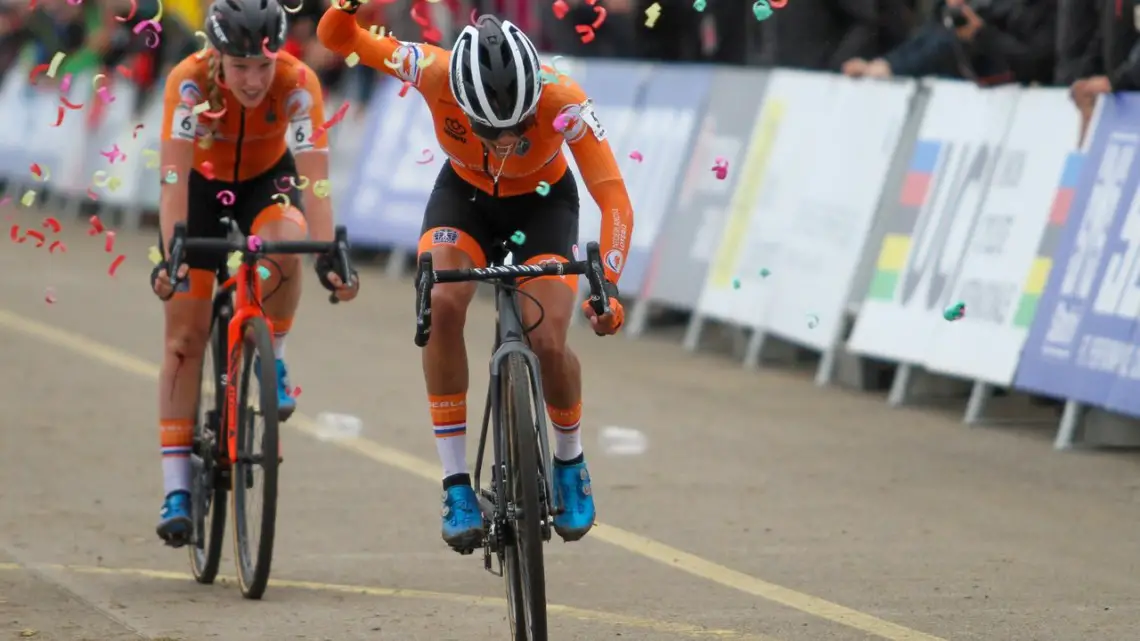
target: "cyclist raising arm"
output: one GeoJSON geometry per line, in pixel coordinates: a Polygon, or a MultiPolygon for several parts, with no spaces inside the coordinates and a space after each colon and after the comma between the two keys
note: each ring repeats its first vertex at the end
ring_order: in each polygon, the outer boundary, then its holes
{"type": "MultiPolygon", "coordinates": [[[[186,222],[189,237],[225,237],[228,229],[220,219],[231,217],[245,234],[256,234],[269,241],[304,240],[310,223],[313,240],[330,241],[335,237],[331,204],[327,198],[305,198],[307,215],[300,212],[300,189],[328,178],[328,159],[326,138],[310,139],[315,126],[323,122],[321,90],[316,74],[291,55],[280,51],[286,32],[285,14],[277,0],[216,0],[208,9],[205,29],[212,48],[204,54],[192,54],[175,67],[166,81],[161,151],[160,225],[163,247],[168,246],[176,223],[186,222]],[[198,116],[194,106],[208,101],[209,111],[198,116]]],[[[189,506],[190,452],[203,356],[210,329],[215,274],[228,257],[191,250],[177,275],[183,284],[175,293],[163,261],[152,271],[152,289],[165,303],[164,355],[159,388],[159,411],[165,497],[156,533],[174,548],[185,544],[191,529],[189,506]]],[[[263,283],[265,308],[274,332],[280,418],[285,421],[295,408],[284,360],[285,341],[300,297],[299,255],[268,256],[264,263],[270,275],[263,283]]],[[[316,263],[319,280],[342,300],[354,299],[359,286],[355,277],[346,285],[335,275],[331,257],[320,257],[316,263]]]]}
{"type": "MultiPolygon", "coordinates": [[[[579,201],[576,184],[560,147],[567,143],[603,216],[600,238],[612,313],[600,318],[586,304],[583,309],[597,333],[616,334],[625,317],[616,292],[633,227],[632,207],[604,131],[585,93],[567,77],[546,83],[534,45],[516,26],[487,15],[462,31],[451,52],[431,45],[375,37],[356,23],[357,1],[342,0],[322,17],[317,34],[324,45],[342,56],[359,55],[361,63],[414,85],[423,96],[433,116],[438,142],[451,160],[440,171],[424,215],[419,252],[431,251],[436,269],[485,267],[496,242],[523,231],[526,241],[511,248],[515,263],[569,262],[578,238],[579,201]],[[560,115],[570,122],[561,133],[553,125],[560,115]],[[550,186],[545,196],[535,193],[541,182],[550,186]]],[[[432,291],[432,339],[424,349],[423,365],[436,441],[443,469],[442,538],[457,551],[469,550],[483,543],[482,520],[467,468],[466,441],[468,371],[463,333],[466,311],[476,290],[473,283],[438,284],[432,291]]],[[[581,539],[595,523],[595,508],[580,438],[581,376],[579,361],[566,344],[578,277],[550,276],[528,280],[522,287],[546,310],[543,322],[527,336],[540,362],[548,412],[555,429],[554,492],[566,510],[554,518],[554,528],[566,542],[581,539]]],[[[539,320],[539,306],[522,297],[523,326],[531,326],[539,320]]]]}

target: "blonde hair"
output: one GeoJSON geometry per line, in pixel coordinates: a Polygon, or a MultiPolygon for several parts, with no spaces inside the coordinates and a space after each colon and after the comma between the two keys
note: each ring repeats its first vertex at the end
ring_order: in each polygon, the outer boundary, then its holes
{"type": "MultiPolygon", "coordinates": [[[[208,69],[206,85],[206,95],[210,111],[215,113],[225,106],[222,94],[222,86],[218,79],[222,72],[221,63],[221,53],[214,48],[208,54],[208,69]]],[[[211,118],[207,127],[207,132],[199,144],[203,149],[208,149],[213,145],[220,118],[211,118]]]]}

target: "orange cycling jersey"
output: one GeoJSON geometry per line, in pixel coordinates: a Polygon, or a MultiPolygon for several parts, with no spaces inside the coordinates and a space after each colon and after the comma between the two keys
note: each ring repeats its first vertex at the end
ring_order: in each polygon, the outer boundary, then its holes
{"type": "Polygon", "coordinates": [[[606,139],[606,132],[594,112],[592,103],[581,88],[569,78],[559,75],[557,82],[545,82],[537,109],[536,124],[507,158],[501,160],[486,151],[482,142],[470,132],[469,121],[455,100],[449,81],[449,51],[429,44],[401,42],[391,37],[377,38],[357,24],[354,16],[334,7],[325,12],[318,28],[318,37],[326,47],[345,57],[355,53],[363,64],[411,84],[422,94],[433,117],[437,139],[458,175],[475,187],[489,194],[505,197],[535,192],[541,182],[553,184],[567,173],[568,163],[561,149],[563,143],[568,143],[587,187],[602,213],[601,248],[608,280],[616,284],[623,267],[631,238],[633,222],[632,207],[615,158],[606,139]],[[555,129],[554,122],[562,115],[568,124],[561,132],[555,129]]]}
{"type": "Polygon", "coordinates": [[[181,140],[193,142],[212,133],[213,143],[207,146],[195,145],[194,166],[200,174],[203,163],[210,162],[216,179],[228,182],[242,182],[258,176],[273,168],[289,149],[295,154],[316,149],[327,150],[327,135],[312,140],[314,130],[323,123],[323,105],[320,85],[316,75],[303,63],[286,52],[278,52],[274,77],[269,90],[259,107],[248,109],[243,107],[211,69],[218,64],[215,53],[190,55],[174,68],[166,81],[164,99],[164,114],[161,140],[181,140]],[[225,112],[195,114],[194,106],[211,101],[211,92],[221,96],[225,112]]]}

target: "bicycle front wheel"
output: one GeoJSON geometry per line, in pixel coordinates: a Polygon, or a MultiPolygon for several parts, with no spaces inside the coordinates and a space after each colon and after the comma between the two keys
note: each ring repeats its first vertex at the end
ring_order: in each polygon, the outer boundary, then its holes
{"type": "Polygon", "coordinates": [[[219,567],[226,522],[227,490],[218,467],[218,437],[224,416],[224,379],[226,372],[226,335],[228,319],[215,316],[200,375],[200,391],[191,458],[191,504],[193,535],[189,551],[192,574],[198,583],[211,584],[215,580],[219,567]]]}
{"type": "Polygon", "coordinates": [[[252,317],[243,324],[239,380],[229,382],[238,385],[238,403],[236,432],[237,456],[231,471],[235,553],[239,586],[244,597],[257,600],[263,595],[269,578],[274,543],[278,485],[279,444],[277,394],[277,378],[271,335],[266,321],[260,317],[252,317]],[[250,390],[252,385],[258,385],[257,394],[250,390]]]}
{"type": "Polygon", "coordinates": [[[547,621],[542,528],[544,515],[540,491],[543,481],[539,471],[540,454],[534,416],[542,407],[533,404],[526,361],[521,354],[512,354],[507,357],[501,379],[502,408],[504,413],[508,463],[505,476],[506,502],[512,519],[508,521],[508,534],[505,546],[505,577],[513,636],[514,641],[547,641],[547,621]]]}

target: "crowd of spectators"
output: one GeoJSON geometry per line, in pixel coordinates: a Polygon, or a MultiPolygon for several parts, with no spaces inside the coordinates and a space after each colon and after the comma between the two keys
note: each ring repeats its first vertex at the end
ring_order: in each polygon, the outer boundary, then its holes
{"type": "MultiPolygon", "coordinates": [[[[1098,93],[1140,89],[1140,11],[1124,11],[1122,0],[787,0],[768,21],[753,20],[749,0],[706,0],[699,12],[691,0],[563,0],[570,10],[559,19],[548,0],[372,0],[359,13],[361,21],[383,26],[404,40],[419,40],[424,30],[410,14],[429,19],[445,46],[473,14],[492,13],[511,19],[531,35],[543,51],[564,55],[783,67],[840,72],[852,77],[875,78],[936,76],[965,79],[984,85],[1012,83],[1069,86],[1074,103],[1087,120],[1098,93]],[[596,4],[606,7],[606,18],[592,42],[583,43],[573,26],[596,21],[596,4]],[[651,25],[645,13],[655,3],[661,11],[651,25]]],[[[172,65],[202,45],[194,35],[200,29],[209,0],[165,0],[162,37],[154,48],[132,28],[155,15],[159,0],[0,0],[0,77],[23,63],[44,64],[59,50],[67,54],[61,72],[123,68],[145,89],[152,88],[172,65]]],[[[350,69],[315,40],[315,25],[329,0],[282,0],[294,12],[287,49],[307,62],[329,87],[366,96],[375,82],[374,73],[361,67],[350,69]]]]}

